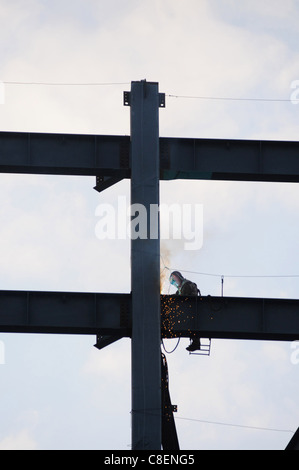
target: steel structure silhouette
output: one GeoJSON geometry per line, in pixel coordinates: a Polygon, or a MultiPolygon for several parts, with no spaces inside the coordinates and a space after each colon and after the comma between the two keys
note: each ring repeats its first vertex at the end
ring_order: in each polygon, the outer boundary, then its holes
{"type": "MultiPolygon", "coordinates": [[[[132,338],[132,449],[179,449],[173,416],[175,409],[170,400],[166,359],[161,353],[161,338],[195,336],[211,338],[278,340],[296,340],[299,336],[299,301],[294,299],[274,299],[215,297],[186,298],[160,295],[160,253],[158,214],[155,222],[158,235],[155,239],[131,239],[131,294],[0,291],[0,332],[87,334],[98,336],[96,346],[100,349],[124,337],[132,338]]],[[[209,139],[159,138],[159,108],[165,108],[165,95],[159,92],[158,82],[132,81],[130,92],[124,92],[124,105],[130,107],[131,131],[130,136],[77,135],[0,132],[0,172],[64,175],[94,175],[96,179],[96,191],[102,191],[126,177],[131,179],[131,204],[142,204],[150,214],[150,204],[159,204],[159,180],[195,179],[275,182],[299,182],[299,142],[285,142],[209,139]]]]}

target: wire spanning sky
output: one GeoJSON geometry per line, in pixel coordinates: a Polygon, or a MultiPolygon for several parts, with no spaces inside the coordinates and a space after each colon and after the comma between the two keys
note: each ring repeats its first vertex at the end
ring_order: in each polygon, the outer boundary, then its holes
{"type": "MultiPolygon", "coordinates": [[[[160,110],[160,135],[170,137],[287,140],[298,140],[298,112],[296,85],[299,79],[298,29],[299,7],[295,0],[252,0],[248,2],[233,0],[127,0],[95,0],[53,1],[30,0],[26,2],[2,0],[0,4],[0,76],[5,100],[0,106],[0,131],[128,135],[130,131],[129,112],[123,105],[123,91],[129,90],[131,80],[157,81],[166,95],[166,108],[160,110]],[[179,99],[174,97],[194,97],[198,99],[179,99]]],[[[0,362],[0,449],[130,449],[131,438],[130,363],[130,340],[124,339],[102,351],[94,349],[95,338],[87,336],[0,335],[6,358],[0,362]]],[[[100,241],[95,237],[96,209],[100,203],[117,204],[118,195],[129,196],[129,181],[124,181],[100,194],[93,190],[94,178],[21,175],[0,175],[1,204],[0,209],[0,289],[105,292],[130,292],[130,248],[128,239],[100,241]]],[[[299,424],[298,386],[298,364],[294,360],[295,344],[251,341],[212,341],[210,358],[187,354],[188,340],[182,340],[173,354],[167,356],[171,398],[179,406],[176,421],[181,449],[284,449],[299,424]]],[[[203,295],[221,295],[221,277],[203,276],[198,273],[235,274],[246,277],[226,277],[224,285],[225,296],[298,298],[298,277],[278,278],[274,276],[298,275],[299,190],[296,184],[192,181],[161,182],[161,203],[203,203],[204,219],[204,246],[196,252],[185,252],[180,240],[164,240],[161,247],[166,266],[184,270],[198,285],[203,295]]],[[[177,340],[169,340],[167,349],[172,350],[177,340]]],[[[166,281],[163,291],[173,293],[166,281]]]]}

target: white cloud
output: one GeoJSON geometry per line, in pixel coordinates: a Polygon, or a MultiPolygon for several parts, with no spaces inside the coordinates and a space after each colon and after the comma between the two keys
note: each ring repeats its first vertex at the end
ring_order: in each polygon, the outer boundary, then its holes
{"type": "Polygon", "coordinates": [[[29,410],[21,413],[13,424],[15,430],[11,432],[8,432],[6,436],[2,438],[4,429],[3,427],[0,439],[0,450],[38,450],[38,445],[37,440],[35,436],[35,431],[39,421],[39,413],[35,410],[29,410]]]}
{"type": "Polygon", "coordinates": [[[37,450],[38,446],[36,441],[31,435],[30,431],[25,429],[15,434],[10,435],[4,438],[0,443],[0,450],[37,450]]]}

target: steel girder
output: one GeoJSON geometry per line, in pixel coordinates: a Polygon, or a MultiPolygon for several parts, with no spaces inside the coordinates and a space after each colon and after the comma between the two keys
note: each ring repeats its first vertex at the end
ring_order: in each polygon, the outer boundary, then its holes
{"type": "MultiPolygon", "coordinates": [[[[299,182],[299,142],[210,139],[165,138],[159,137],[160,165],[160,180],[187,179],[228,180],[249,181],[299,182]]],[[[70,175],[84,175],[113,178],[109,183],[118,181],[123,178],[130,178],[131,172],[131,164],[130,160],[131,146],[130,136],[116,136],[30,133],[10,132],[0,132],[0,172],[5,173],[49,174],[70,175]]]]}
{"type": "MultiPolygon", "coordinates": [[[[166,338],[199,336],[210,338],[237,339],[273,340],[291,341],[299,339],[299,300],[289,299],[270,299],[227,297],[182,297],[161,295],[161,337],[166,338]]],[[[101,335],[106,338],[102,345],[108,345],[107,337],[131,337],[132,321],[131,294],[85,293],[63,292],[0,291],[0,332],[23,333],[87,334],[101,335]]]]}

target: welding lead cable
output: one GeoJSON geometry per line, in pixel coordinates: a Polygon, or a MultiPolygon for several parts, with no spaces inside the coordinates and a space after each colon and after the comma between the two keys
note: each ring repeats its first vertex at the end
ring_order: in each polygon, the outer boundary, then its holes
{"type": "Polygon", "coordinates": [[[180,342],[181,337],[180,339],[179,337],[176,345],[172,351],[167,351],[164,344],[164,340],[162,338],[162,343],[164,351],[168,354],[172,354],[177,348],[180,342]]]}

